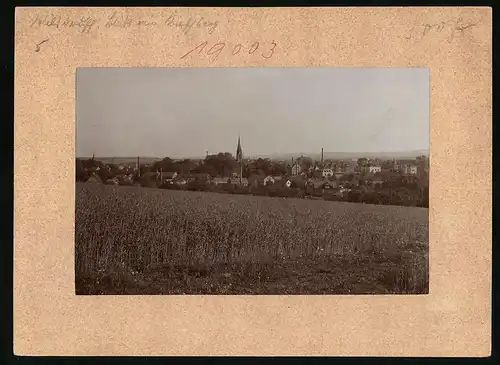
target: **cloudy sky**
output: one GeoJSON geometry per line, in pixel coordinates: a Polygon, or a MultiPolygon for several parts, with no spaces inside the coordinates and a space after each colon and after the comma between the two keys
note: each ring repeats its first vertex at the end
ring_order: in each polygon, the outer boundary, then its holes
{"type": "Polygon", "coordinates": [[[117,157],[145,156],[152,157],[190,157],[203,156],[207,153],[227,152],[235,153],[238,135],[240,135],[245,156],[279,153],[320,153],[322,146],[325,152],[386,152],[429,149],[429,73],[426,69],[309,68],[84,68],[77,70],[76,135],[76,157],[96,156],[117,157]]]}

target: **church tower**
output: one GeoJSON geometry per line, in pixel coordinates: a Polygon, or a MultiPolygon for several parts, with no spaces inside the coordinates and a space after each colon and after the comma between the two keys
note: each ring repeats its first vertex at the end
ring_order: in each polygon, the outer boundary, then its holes
{"type": "Polygon", "coordinates": [[[240,136],[238,136],[238,141],[236,155],[236,160],[239,162],[240,166],[240,185],[242,184],[242,180],[243,162],[243,156],[240,138],[240,136]]]}

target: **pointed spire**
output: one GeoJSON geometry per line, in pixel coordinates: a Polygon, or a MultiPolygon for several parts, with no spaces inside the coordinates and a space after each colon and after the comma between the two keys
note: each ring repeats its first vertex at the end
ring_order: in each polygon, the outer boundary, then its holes
{"type": "Polygon", "coordinates": [[[236,154],[236,160],[240,162],[242,161],[243,155],[241,145],[240,137],[238,134],[238,142],[236,154]]]}

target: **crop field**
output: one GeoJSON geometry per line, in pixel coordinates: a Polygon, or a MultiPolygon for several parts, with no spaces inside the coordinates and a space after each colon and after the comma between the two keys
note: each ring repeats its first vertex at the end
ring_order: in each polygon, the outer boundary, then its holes
{"type": "Polygon", "coordinates": [[[96,184],[76,183],[75,281],[77,294],[365,294],[422,294],[428,292],[428,208],[384,206],[350,203],[233,195],[202,192],[175,191],[134,187],[119,187],[96,184]]]}

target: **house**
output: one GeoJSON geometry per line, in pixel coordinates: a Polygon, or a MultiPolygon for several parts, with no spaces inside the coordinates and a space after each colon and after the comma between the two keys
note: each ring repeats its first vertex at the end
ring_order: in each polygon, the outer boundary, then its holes
{"type": "Polygon", "coordinates": [[[330,168],[326,168],[322,170],[322,176],[326,178],[332,177],[334,174],[334,173],[333,169],[330,168]]]}
{"type": "Polygon", "coordinates": [[[274,184],[275,182],[275,181],[274,177],[269,175],[270,176],[268,176],[264,178],[263,183],[265,186],[274,184]]]}
{"type": "Polygon", "coordinates": [[[212,180],[211,179],[211,183],[217,186],[234,185],[239,185],[247,187],[249,184],[249,180],[246,178],[242,178],[240,179],[239,177],[235,178],[221,178],[219,177],[212,180]]]}
{"type": "Polygon", "coordinates": [[[186,173],[188,174],[183,174],[182,177],[188,182],[196,180],[203,180],[208,181],[211,179],[209,174],[203,173],[186,173]]]}
{"type": "Polygon", "coordinates": [[[301,174],[302,170],[301,166],[297,163],[296,163],[292,166],[291,170],[292,176],[297,176],[301,174]]]}
{"type": "Polygon", "coordinates": [[[233,185],[240,185],[246,187],[247,187],[249,183],[247,178],[241,178],[241,180],[238,176],[238,178],[232,178],[227,181],[227,183],[229,183],[233,185]]]}
{"type": "Polygon", "coordinates": [[[368,168],[368,172],[372,174],[374,174],[378,172],[381,172],[382,170],[381,166],[379,165],[369,165],[368,168]]]}
{"type": "Polygon", "coordinates": [[[160,171],[160,179],[161,183],[165,183],[168,182],[173,183],[173,181],[178,175],[178,173],[176,172],[166,172],[160,171]]]}
{"type": "Polygon", "coordinates": [[[222,178],[218,177],[211,180],[211,183],[218,186],[219,185],[224,185],[231,181],[231,179],[226,178],[222,178]]]}
{"type": "Polygon", "coordinates": [[[334,186],[331,181],[327,180],[326,180],[322,183],[321,187],[323,190],[323,192],[326,190],[332,189],[337,186],[334,186]]]}
{"type": "Polygon", "coordinates": [[[174,184],[177,185],[182,186],[187,184],[187,180],[181,177],[177,176],[173,181],[174,184]]]}
{"type": "Polygon", "coordinates": [[[375,188],[378,187],[382,187],[384,183],[384,181],[381,177],[377,176],[374,177],[367,180],[367,181],[370,186],[375,188]]]}
{"type": "Polygon", "coordinates": [[[418,171],[418,167],[416,165],[410,164],[405,164],[402,170],[405,175],[416,175],[418,171]]]}

